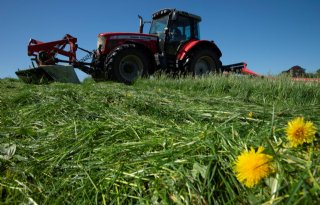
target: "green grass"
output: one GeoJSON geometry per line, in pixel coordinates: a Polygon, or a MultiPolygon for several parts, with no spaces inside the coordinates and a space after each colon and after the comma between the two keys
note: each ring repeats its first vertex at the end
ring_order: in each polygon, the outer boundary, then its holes
{"type": "Polygon", "coordinates": [[[318,141],[295,149],[288,149],[284,130],[288,121],[298,116],[302,116],[311,121],[320,129],[320,84],[293,82],[286,78],[276,79],[266,79],[231,76],[227,77],[217,77],[172,79],[162,76],[151,79],[141,79],[131,86],[111,82],[95,83],[89,79],[80,85],[55,83],[48,85],[28,85],[16,80],[8,79],[0,79],[0,204],[187,204],[312,204],[320,202],[320,157],[318,141]],[[266,146],[266,152],[273,155],[277,170],[251,190],[247,188],[237,181],[233,171],[234,160],[243,150],[251,147],[266,146]],[[248,118],[248,112],[253,112],[253,118],[248,118]]]}

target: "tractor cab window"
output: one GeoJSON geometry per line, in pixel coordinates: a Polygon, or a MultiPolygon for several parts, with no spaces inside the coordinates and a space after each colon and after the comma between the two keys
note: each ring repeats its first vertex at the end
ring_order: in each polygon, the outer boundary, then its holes
{"type": "Polygon", "coordinates": [[[182,41],[189,40],[191,37],[191,30],[190,19],[182,16],[181,16],[177,19],[179,20],[172,21],[172,25],[170,26],[169,35],[170,35],[169,37],[170,41],[182,41]]]}
{"type": "Polygon", "coordinates": [[[200,38],[199,23],[200,22],[196,22],[192,25],[194,25],[194,38],[199,40],[200,38]]]}
{"type": "Polygon", "coordinates": [[[153,19],[150,29],[150,30],[149,34],[153,34],[158,36],[159,38],[164,40],[165,34],[165,28],[167,27],[168,21],[168,17],[169,19],[168,15],[161,17],[157,19],[153,19]]]}

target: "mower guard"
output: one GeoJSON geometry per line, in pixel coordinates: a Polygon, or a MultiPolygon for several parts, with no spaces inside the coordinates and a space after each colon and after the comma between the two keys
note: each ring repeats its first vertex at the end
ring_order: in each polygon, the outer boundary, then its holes
{"type": "Polygon", "coordinates": [[[45,84],[54,82],[71,83],[80,83],[80,82],[77,76],[73,67],[74,66],[67,65],[69,66],[61,65],[45,65],[34,68],[25,70],[20,70],[16,72],[16,74],[23,82],[31,84],[45,84]]]}

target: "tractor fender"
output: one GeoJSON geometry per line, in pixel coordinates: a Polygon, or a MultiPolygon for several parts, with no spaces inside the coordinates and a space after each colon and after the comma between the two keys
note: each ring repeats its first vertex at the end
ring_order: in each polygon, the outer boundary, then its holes
{"type": "Polygon", "coordinates": [[[220,50],[217,46],[213,41],[203,40],[191,40],[183,45],[179,50],[177,56],[177,61],[181,61],[184,60],[189,52],[198,48],[203,47],[209,48],[213,50],[216,53],[218,58],[219,58],[223,55],[222,54],[220,50]]]}

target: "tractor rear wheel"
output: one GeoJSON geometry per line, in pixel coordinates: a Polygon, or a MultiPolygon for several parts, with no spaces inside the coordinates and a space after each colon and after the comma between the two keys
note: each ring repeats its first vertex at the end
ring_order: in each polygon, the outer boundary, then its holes
{"type": "Polygon", "coordinates": [[[150,65],[150,61],[144,53],[133,44],[125,44],[118,47],[112,52],[107,56],[105,63],[105,68],[108,72],[108,74],[111,78],[113,80],[127,84],[131,84],[135,82],[139,77],[144,76],[148,74],[148,69],[150,65]]]}
{"type": "Polygon", "coordinates": [[[187,57],[183,65],[184,65],[184,71],[191,73],[192,73],[193,76],[199,76],[206,75],[210,73],[219,73],[220,71],[221,62],[218,59],[216,55],[212,50],[208,49],[197,49],[193,51],[191,51],[191,52],[187,57]]]}

